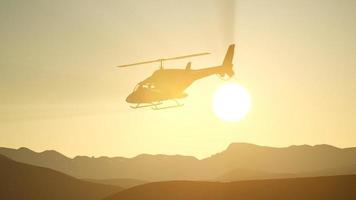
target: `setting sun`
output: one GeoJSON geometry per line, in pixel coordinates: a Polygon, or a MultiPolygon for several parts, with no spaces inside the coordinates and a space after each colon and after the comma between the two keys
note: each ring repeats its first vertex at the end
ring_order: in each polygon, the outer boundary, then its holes
{"type": "Polygon", "coordinates": [[[221,86],[215,93],[213,99],[213,110],[216,115],[221,119],[225,121],[238,121],[242,119],[249,111],[251,106],[251,99],[249,94],[247,90],[241,85],[237,83],[231,83],[221,86]]]}

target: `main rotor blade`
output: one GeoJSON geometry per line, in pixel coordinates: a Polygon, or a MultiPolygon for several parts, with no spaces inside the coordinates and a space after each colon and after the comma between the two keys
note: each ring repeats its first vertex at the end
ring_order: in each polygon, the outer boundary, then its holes
{"type": "Polygon", "coordinates": [[[148,61],[140,62],[129,64],[122,65],[116,66],[121,68],[123,67],[127,67],[137,65],[152,63],[157,62],[171,60],[182,59],[192,57],[201,56],[211,54],[207,52],[203,52],[205,53],[200,53],[188,55],[175,57],[165,58],[152,60],[148,61]]]}
{"type": "Polygon", "coordinates": [[[155,60],[147,61],[135,63],[123,65],[116,66],[119,67],[121,68],[122,67],[127,67],[137,65],[146,64],[150,63],[159,62],[160,60],[161,59],[157,59],[155,60]]]}
{"type": "Polygon", "coordinates": [[[175,57],[167,58],[165,58],[161,59],[165,61],[166,60],[171,60],[182,59],[186,58],[191,57],[201,56],[211,54],[207,52],[203,52],[205,53],[200,53],[188,55],[175,57]]]}

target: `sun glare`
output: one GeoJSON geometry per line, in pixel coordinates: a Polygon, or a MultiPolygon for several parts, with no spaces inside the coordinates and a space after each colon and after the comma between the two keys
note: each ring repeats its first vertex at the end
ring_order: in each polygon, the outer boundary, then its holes
{"type": "Polygon", "coordinates": [[[230,83],[222,86],[214,93],[213,102],[213,110],[216,115],[222,120],[227,121],[238,121],[242,119],[249,111],[251,107],[251,100],[250,95],[246,89],[241,85],[237,83],[230,83]]]}

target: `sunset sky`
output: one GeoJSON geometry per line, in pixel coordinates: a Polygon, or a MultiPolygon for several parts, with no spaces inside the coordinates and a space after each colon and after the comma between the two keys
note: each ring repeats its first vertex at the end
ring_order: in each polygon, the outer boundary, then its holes
{"type": "Polygon", "coordinates": [[[39,0],[26,1],[16,0],[0,0],[0,146],[15,148],[24,146],[37,151],[55,149],[70,157],[78,155],[101,156],[122,156],[131,157],[141,153],[162,154],[185,154],[202,158],[223,150],[232,142],[244,142],[272,146],[282,146],[325,143],[341,147],[356,146],[356,24],[356,2],[352,0],[304,0],[296,1],[274,0],[196,0],[192,1],[164,0],[102,0],[53,1],[39,0]],[[124,69],[114,67],[121,64],[209,51],[212,55],[164,63],[168,67],[184,68],[188,61],[192,61],[192,69],[220,65],[230,43],[236,43],[234,66],[236,77],[227,82],[213,76],[194,83],[186,92],[190,95],[183,101],[185,107],[156,111],[149,109],[132,110],[124,100],[137,84],[157,69],[157,63],[124,69]],[[224,122],[214,115],[211,104],[214,92],[222,85],[234,81],[240,83],[249,91],[252,101],[251,111],[240,122],[224,122]]]}

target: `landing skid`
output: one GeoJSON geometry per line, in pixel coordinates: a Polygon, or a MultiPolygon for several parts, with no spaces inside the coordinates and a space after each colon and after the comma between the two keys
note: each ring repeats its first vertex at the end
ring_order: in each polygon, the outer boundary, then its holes
{"type": "Polygon", "coordinates": [[[173,105],[161,107],[155,106],[151,108],[154,110],[159,110],[171,108],[181,107],[185,104],[180,104],[180,103],[176,105],[173,105]]]}
{"type": "Polygon", "coordinates": [[[163,102],[152,103],[141,105],[142,104],[138,104],[134,106],[129,106],[134,109],[141,108],[149,107],[154,110],[159,110],[171,108],[181,107],[185,104],[180,103],[178,100],[173,100],[175,103],[175,105],[161,106],[163,107],[159,106],[163,104],[163,102]]]}
{"type": "Polygon", "coordinates": [[[134,109],[140,108],[151,107],[155,107],[164,103],[160,102],[157,102],[159,103],[153,103],[142,105],[138,104],[135,106],[129,106],[134,109]]]}
{"type": "Polygon", "coordinates": [[[184,104],[179,103],[179,101],[175,99],[172,100],[175,102],[175,105],[171,105],[160,107],[156,105],[151,107],[153,110],[159,110],[171,108],[182,107],[184,104]]]}

